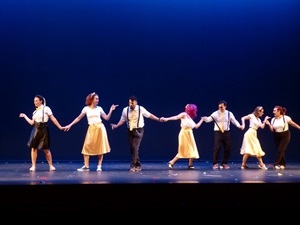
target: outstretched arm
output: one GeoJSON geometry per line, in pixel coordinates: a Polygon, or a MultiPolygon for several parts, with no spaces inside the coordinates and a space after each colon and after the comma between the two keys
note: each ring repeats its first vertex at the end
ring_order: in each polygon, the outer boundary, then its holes
{"type": "Polygon", "coordinates": [[[213,121],[213,120],[212,116],[204,116],[202,117],[204,122],[208,123],[213,121]]]}
{"type": "Polygon", "coordinates": [[[261,128],[263,129],[265,126],[267,122],[270,117],[268,116],[266,116],[260,127],[261,128]]]}
{"type": "Polygon", "coordinates": [[[110,124],[110,125],[112,129],[113,130],[121,126],[126,122],[122,120],[121,120],[116,124],[110,124]]]}
{"type": "Polygon", "coordinates": [[[300,129],[300,126],[291,119],[291,120],[288,121],[289,124],[294,127],[298,129],[300,129]]]}
{"type": "Polygon", "coordinates": [[[113,105],[115,104],[111,105],[109,113],[107,115],[105,112],[101,114],[102,118],[103,118],[108,121],[111,117],[112,113],[116,108],[118,105],[113,105]]]}
{"type": "Polygon", "coordinates": [[[200,127],[204,120],[203,118],[203,116],[197,124],[196,124],[194,128],[197,129],[200,127]]]}
{"type": "Polygon", "coordinates": [[[168,117],[162,117],[160,120],[164,122],[166,122],[170,120],[178,120],[184,117],[185,115],[185,113],[183,112],[179,114],[174,116],[168,117]]]}
{"type": "Polygon", "coordinates": [[[159,118],[153,114],[151,113],[149,118],[156,121],[161,122],[160,118],[159,118]]]}
{"type": "Polygon", "coordinates": [[[26,114],[22,113],[20,113],[19,116],[20,118],[24,118],[30,125],[33,125],[34,124],[34,120],[32,120],[29,118],[28,118],[26,114]]]}
{"type": "Polygon", "coordinates": [[[235,117],[232,112],[228,112],[230,113],[230,121],[237,127],[242,130],[244,129],[243,125],[240,124],[235,117]]]}
{"type": "Polygon", "coordinates": [[[274,130],[273,126],[272,125],[269,120],[266,120],[265,122],[269,127],[270,131],[273,132],[274,130]]]}
{"type": "Polygon", "coordinates": [[[78,117],[77,117],[68,125],[62,128],[66,131],[70,130],[71,127],[75,124],[79,122],[85,115],[85,113],[80,113],[78,117]]]}
{"type": "Polygon", "coordinates": [[[62,130],[63,128],[53,114],[50,116],[49,117],[54,124],[58,127],[58,129],[62,130]]]}

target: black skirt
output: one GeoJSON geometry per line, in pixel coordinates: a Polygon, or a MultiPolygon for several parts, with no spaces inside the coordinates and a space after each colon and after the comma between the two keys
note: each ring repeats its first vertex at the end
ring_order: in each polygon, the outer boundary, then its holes
{"type": "Polygon", "coordinates": [[[48,125],[47,123],[35,123],[33,126],[28,143],[27,142],[28,147],[42,150],[51,148],[50,147],[50,135],[48,125]]]}

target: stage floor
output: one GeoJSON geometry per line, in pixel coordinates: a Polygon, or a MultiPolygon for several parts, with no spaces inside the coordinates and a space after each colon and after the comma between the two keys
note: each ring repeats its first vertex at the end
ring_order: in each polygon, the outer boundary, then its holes
{"type": "Polygon", "coordinates": [[[129,172],[129,162],[109,161],[103,162],[102,169],[104,171],[96,172],[96,162],[91,160],[90,171],[78,172],[77,169],[83,165],[82,162],[55,162],[56,171],[50,171],[47,163],[39,161],[36,172],[29,172],[30,163],[2,162],[0,165],[0,185],[17,185],[76,184],[122,184],[141,183],[145,184],[162,183],[254,183],[298,183],[300,180],[300,163],[289,163],[285,170],[277,170],[272,168],[272,164],[266,164],[269,170],[263,170],[258,167],[256,162],[248,163],[250,169],[242,170],[240,162],[230,162],[230,170],[221,169],[213,170],[210,162],[195,161],[194,165],[196,170],[189,170],[187,161],[181,161],[176,163],[173,170],[169,170],[167,163],[162,161],[150,162],[143,162],[142,171],[134,172],[129,172]]]}
{"type": "Polygon", "coordinates": [[[0,162],[0,190],[2,206],[5,203],[5,209],[25,212],[32,210],[50,210],[54,212],[66,212],[73,213],[81,210],[79,205],[83,204],[91,210],[99,209],[104,210],[127,210],[133,207],[138,209],[155,205],[156,209],[170,208],[174,209],[221,208],[243,208],[247,207],[258,208],[287,208],[292,206],[288,203],[292,200],[296,201],[300,200],[300,163],[288,163],[286,170],[274,170],[271,163],[266,163],[268,170],[259,169],[255,161],[247,163],[251,168],[242,171],[240,162],[231,162],[228,170],[223,169],[213,170],[211,162],[195,161],[195,170],[189,170],[187,162],[183,160],[176,163],[173,170],[169,169],[166,161],[142,162],[142,171],[136,172],[129,172],[129,162],[117,161],[104,161],[101,172],[96,171],[96,161],[91,161],[89,172],[78,172],[77,168],[82,167],[82,162],[55,162],[56,171],[50,171],[47,163],[39,161],[36,172],[29,172],[30,162],[0,162]]]}

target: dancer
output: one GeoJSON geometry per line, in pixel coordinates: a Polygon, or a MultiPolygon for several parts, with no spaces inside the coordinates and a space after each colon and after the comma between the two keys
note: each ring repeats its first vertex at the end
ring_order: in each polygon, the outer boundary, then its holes
{"type": "Polygon", "coordinates": [[[91,156],[98,156],[98,162],[96,171],[102,171],[102,167],[103,155],[110,152],[110,145],[108,140],[107,133],[106,129],[102,121],[101,117],[107,121],[111,118],[112,113],[118,105],[111,104],[109,113],[107,115],[101,106],[98,106],[99,101],[99,97],[97,93],[94,92],[87,95],[86,100],[86,106],[82,110],[78,117],[77,117],[68,125],[63,128],[67,132],[73,125],[77,123],[85,116],[87,117],[88,125],[89,125],[86,134],[81,153],[83,154],[84,164],[81,168],[77,169],[77,171],[89,171],[90,169],[89,161],[91,156]]]}
{"type": "Polygon", "coordinates": [[[232,145],[232,142],[230,130],[230,122],[240,129],[242,129],[242,127],[238,121],[235,118],[234,114],[230,111],[227,110],[227,102],[223,100],[219,101],[218,106],[219,110],[213,112],[208,118],[207,116],[203,117],[203,120],[208,123],[214,121],[214,139],[213,162],[213,169],[218,169],[219,167],[218,160],[219,162],[219,155],[222,145],[224,148],[224,153],[222,161],[220,167],[220,169],[230,169],[230,168],[227,163],[228,163],[232,145]]]}
{"type": "Polygon", "coordinates": [[[48,126],[48,122],[49,118],[60,130],[64,129],[62,127],[55,117],[50,107],[46,106],[46,102],[45,98],[41,95],[35,95],[34,100],[34,104],[37,109],[33,112],[32,119],[28,118],[25,113],[20,113],[18,117],[24,118],[29,124],[33,126],[29,140],[27,144],[31,149],[31,160],[32,164],[29,171],[33,172],[36,171],[36,165],[38,154],[38,150],[42,150],[44,153],[49,166],[49,171],[53,171],[57,169],[53,166],[52,155],[50,149],[50,134],[48,126]]]}
{"type": "Polygon", "coordinates": [[[242,129],[246,128],[245,127],[245,120],[249,120],[249,127],[247,131],[245,133],[243,138],[242,145],[240,150],[240,154],[243,155],[241,169],[248,169],[247,161],[249,156],[256,157],[258,161],[258,167],[261,169],[267,170],[268,169],[263,162],[262,158],[265,154],[265,153],[262,149],[258,138],[257,137],[257,129],[259,128],[263,129],[265,126],[266,122],[270,117],[266,116],[262,124],[260,117],[264,114],[264,110],[262,106],[257,106],[252,113],[242,117],[241,119],[242,123],[242,129]]]}
{"type": "Polygon", "coordinates": [[[267,124],[274,135],[274,139],[277,150],[277,154],[273,163],[274,169],[285,169],[286,167],[286,162],[285,153],[290,142],[291,136],[290,130],[289,129],[289,125],[290,125],[300,130],[300,126],[291,119],[291,117],[286,115],[287,110],[285,107],[279,106],[278,105],[273,108],[273,112],[274,116],[271,120],[272,121],[267,121],[267,124]]]}
{"type": "Polygon", "coordinates": [[[198,129],[203,121],[202,117],[201,120],[196,124],[193,119],[197,116],[197,112],[198,110],[196,105],[194,104],[187,104],[185,107],[185,111],[180,113],[177,115],[169,117],[163,117],[162,116],[161,121],[166,122],[172,120],[181,120],[180,124],[181,128],[178,137],[178,152],[174,158],[168,163],[168,167],[172,170],[176,161],[182,158],[188,158],[188,169],[192,170],[196,169],[195,168],[193,164],[193,160],[199,158],[199,154],[198,151],[193,132],[193,128],[198,129]]]}
{"type": "Polygon", "coordinates": [[[121,126],[126,122],[128,130],[127,134],[128,138],[131,157],[130,172],[134,172],[141,171],[142,167],[141,162],[139,156],[139,150],[142,139],[143,139],[145,122],[144,117],[160,122],[160,119],[156,116],[148,111],[142,106],[138,105],[138,101],[136,96],[133,95],[129,97],[129,106],[125,107],[122,112],[120,120],[117,124],[110,124],[113,130],[121,126]]]}

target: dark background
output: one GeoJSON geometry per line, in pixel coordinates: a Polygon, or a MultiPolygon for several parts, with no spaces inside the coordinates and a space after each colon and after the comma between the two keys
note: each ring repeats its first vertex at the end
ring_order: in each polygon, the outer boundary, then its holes
{"type": "MultiPolygon", "coordinates": [[[[196,123],[203,115],[209,115],[217,109],[218,101],[224,98],[228,103],[228,110],[231,110],[239,121],[242,116],[252,112],[257,105],[262,105],[265,109],[265,115],[273,116],[272,111],[275,104],[287,107],[287,113],[296,123],[300,123],[299,86],[300,62],[300,1],[296,0],[154,0],[43,0],[1,0],[0,5],[0,73],[1,115],[0,160],[30,160],[30,151],[26,145],[31,129],[30,125],[23,119],[18,117],[21,111],[30,116],[34,110],[33,99],[36,94],[42,94],[58,120],[63,125],[67,125],[80,113],[85,104],[85,97],[91,92],[97,92],[100,97],[100,105],[108,113],[111,104],[119,104],[109,121],[104,121],[111,146],[111,153],[105,155],[104,160],[129,160],[129,155],[125,124],[113,132],[108,124],[118,122],[123,108],[128,105],[128,97],[133,94],[139,98],[139,103],[158,117],[175,115],[183,111],[186,103],[196,103],[199,109],[196,123]]],[[[141,147],[141,160],[170,160],[177,152],[177,138],[180,127],[180,121],[171,121],[163,124],[146,118],[145,134],[141,147]]],[[[51,148],[54,160],[82,160],[81,150],[87,127],[87,121],[85,117],[68,132],[59,131],[54,124],[50,122],[52,144],[51,148]]],[[[213,146],[213,123],[203,123],[201,127],[194,132],[200,155],[200,160],[211,161],[213,146]]],[[[273,160],[276,152],[271,133],[268,128],[257,132],[266,153],[265,160],[273,160]]],[[[300,132],[291,126],[292,138],[287,153],[287,161],[300,160],[300,132]]],[[[242,160],[239,152],[244,132],[232,125],[233,146],[231,160],[242,160]]],[[[42,154],[38,159],[45,160],[42,154]]]]}

